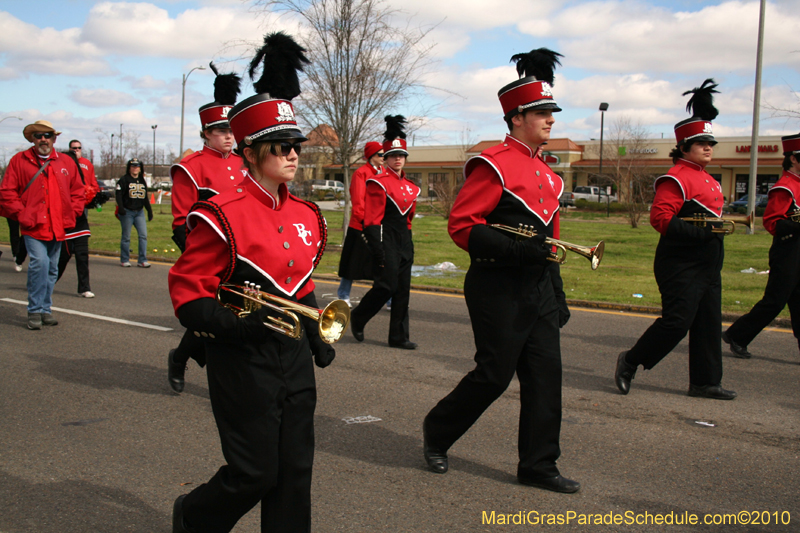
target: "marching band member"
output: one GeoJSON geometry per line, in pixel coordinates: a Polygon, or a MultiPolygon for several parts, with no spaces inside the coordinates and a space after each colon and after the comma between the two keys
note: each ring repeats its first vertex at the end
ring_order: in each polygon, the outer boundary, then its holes
{"type": "Polygon", "coordinates": [[[366,180],[366,195],[364,211],[363,233],[373,257],[373,286],[364,296],[351,315],[351,327],[354,338],[360,342],[364,340],[364,327],[391,297],[392,302],[388,343],[390,347],[405,349],[415,349],[417,344],[409,340],[409,308],[411,271],[414,255],[411,229],[420,188],[407,179],[403,169],[408,155],[404,129],[405,117],[398,115],[385,117],[387,128],[383,145],[385,172],[366,180]]]}
{"type": "Polygon", "coordinates": [[[327,226],[317,206],[288,194],[287,184],[296,174],[301,143],[306,140],[297,125],[291,100],[300,93],[297,73],[307,61],[304,49],[283,32],[268,35],[250,66],[251,79],[263,60],[262,77],[253,84],[257,93],[231,108],[228,119],[246,168],[244,179],[235,187],[197,204],[187,217],[188,232],[185,252],[170,271],[169,285],[175,311],[182,324],[205,340],[209,394],[226,462],[208,482],[176,500],[173,509],[173,533],[229,532],[243,515],[261,501],[262,531],[294,533],[310,531],[310,495],[314,445],[315,379],[312,358],[320,368],[330,364],[336,353],[320,338],[314,320],[302,318],[304,334],[297,340],[273,331],[264,324],[265,316],[277,314],[264,308],[241,319],[214,299],[221,282],[259,284],[262,291],[316,308],[311,275],[324,252],[327,226]]]}
{"type": "Polygon", "coordinates": [[[542,146],[549,140],[555,112],[561,111],[552,95],[553,71],[561,55],[544,48],[513,56],[520,79],[502,88],[498,94],[510,132],[502,143],[469,160],[465,167],[466,179],[450,214],[448,230],[455,243],[470,254],[471,264],[465,279],[464,292],[477,347],[475,368],[465,376],[455,389],[432,409],[423,422],[424,456],[431,471],[444,474],[448,469],[447,451],[507,388],[516,372],[520,383],[519,461],[516,475],[520,483],[562,493],[578,492],[580,484],[561,475],[555,463],[560,455],[561,399],[562,373],[559,330],[569,318],[558,265],[549,260],[552,252],[544,243],[546,237],[559,237],[559,198],[565,188],[561,179],[541,158],[542,146]],[[519,240],[488,225],[497,223],[510,226],[529,225],[536,229],[537,236],[519,240]]]}
{"type": "MultiPolygon", "coordinates": [[[[186,218],[194,204],[199,200],[206,200],[237,185],[243,178],[242,158],[232,153],[234,138],[228,119],[229,111],[235,103],[240,90],[240,77],[235,74],[219,74],[213,62],[209,66],[216,76],[214,84],[214,101],[199,108],[199,114],[202,126],[201,135],[204,145],[200,151],[192,153],[170,168],[170,172],[173,184],[172,189],[173,239],[183,254],[186,247],[186,218]]],[[[168,382],[174,393],[181,393],[185,385],[185,369],[189,358],[193,357],[203,367],[205,363],[204,343],[187,330],[176,349],[170,350],[168,357],[168,382]]]]}
{"type": "Polygon", "coordinates": [[[729,344],[731,352],[736,356],[742,358],[749,358],[753,355],[746,349],[749,344],[783,309],[788,303],[792,322],[793,333],[800,344],[800,222],[789,215],[800,210],[800,134],[782,137],[784,156],[783,166],[784,172],[776,184],[769,190],[768,203],[763,218],[763,225],[774,238],[769,253],[769,276],[763,298],[745,315],[736,320],[722,335],[722,340],[729,344]]]}
{"type": "Polygon", "coordinates": [[[675,166],[655,181],[655,195],[650,214],[650,223],[661,235],[655,254],[654,271],[662,298],[662,317],[657,319],[630,350],[619,353],[614,380],[622,394],[627,394],[639,364],[649,371],[672,350],[689,333],[689,365],[690,375],[689,396],[726,400],[733,400],[737,393],[722,388],[721,325],[721,272],[724,256],[723,235],[712,232],[713,224],[695,225],[680,218],[701,214],[713,219],[722,216],[723,197],[719,183],[703,169],[711,162],[716,141],[712,133],[712,120],[719,114],[712,102],[716,85],[712,79],[706,79],[702,86],[683,94],[693,93],[686,110],[694,112],[692,118],[681,121],[675,127],[677,146],[671,153],[675,166]]]}
{"type": "Polygon", "coordinates": [[[349,190],[351,202],[351,215],[341,255],[338,274],[341,279],[337,292],[338,298],[344,300],[350,305],[350,294],[353,280],[372,279],[371,256],[362,236],[367,179],[385,173],[382,165],[383,161],[382,144],[377,142],[367,142],[364,149],[364,158],[366,163],[356,170],[351,177],[351,181],[349,190]]]}

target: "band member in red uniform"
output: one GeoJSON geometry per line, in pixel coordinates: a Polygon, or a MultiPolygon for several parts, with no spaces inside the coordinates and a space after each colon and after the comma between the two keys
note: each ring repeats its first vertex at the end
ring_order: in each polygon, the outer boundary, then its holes
{"type": "Polygon", "coordinates": [[[374,284],[351,314],[351,327],[354,338],[360,342],[364,340],[364,327],[391,297],[392,303],[388,341],[389,346],[402,349],[415,349],[418,345],[409,340],[409,305],[411,270],[414,254],[411,229],[420,188],[407,179],[403,170],[408,155],[404,129],[405,117],[398,115],[385,117],[387,128],[383,145],[386,172],[366,180],[366,195],[364,213],[363,233],[373,257],[374,284]]]}
{"type": "Polygon", "coordinates": [[[627,394],[639,364],[649,371],[674,348],[689,333],[689,363],[690,377],[689,396],[726,400],[733,400],[737,393],[722,388],[721,327],[721,272],[724,256],[723,235],[712,232],[713,224],[695,225],[680,218],[700,214],[712,219],[721,217],[723,197],[719,183],[703,169],[711,162],[715,143],[711,121],[719,114],[712,102],[716,84],[709,78],[701,86],[683,94],[693,93],[686,110],[694,112],[692,117],[675,125],[677,145],[671,154],[675,166],[655,181],[655,195],[650,214],[651,225],[661,234],[655,255],[654,272],[662,298],[662,317],[657,319],[630,350],[619,353],[614,380],[622,394],[627,394]]]}
{"type": "Polygon", "coordinates": [[[87,216],[87,210],[98,205],[102,205],[108,198],[105,193],[98,194],[100,190],[92,162],[82,156],[82,143],[78,140],[71,140],[69,144],[69,155],[72,155],[78,169],[79,176],[85,188],[85,207],[82,213],[76,219],[75,227],[68,229],[62,247],[59,263],[58,280],[61,278],[72,256],[75,256],[78,284],[77,291],[79,296],[87,298],[94,298],[95,294],[91,290],[89,264],[89,238],[91,234],[87,216]]]}
{"type": "Polygon", "coordinates": [[[542,146],[549,140],[555,112],[561,111],[552,94],[554,69],[560,55],[545,48],[513,56],[520,79],[502,88],[498,94],[510,132],[504,141],[468,161],[465,167],[466,180],[457,197],[449,219],[448,230],[455,243],[470,253],[471,263],[465,279],[464,292],[476,342],[475,366],[450,393],[432,409],[423,422],[424,456],[430,470],[440,474],[448,471],[447,451],[507,388],[516,372],[520,383],[519,461],[516,475],[521,484],[563,493],[578,492],[580,484],[561,475],[555,463],[560,456],[561,396],[562,373],[559,329],[569,318],[557,263],[548,260],[552,252],[544,244],[545,237],[559,237],[559,200],[564,188],[561,178],[541,160],[542,146]],[[492,228],[488,224],[529,225],[536,229],[536,237],[517,240],[514,235],[492,228]]]}
{"type": "MultiPolygon", "coordinates": [[[[197,200],[206,200],[239,184],[243,177],[242,158],[232,153],[234,138],[228,119],[229,111],[235,103],[240,90],[240,77],[235,74],[220,75],[212,61],[210,68],[216,75],[214,86],[214,102],[203,106],[199,110],[202,127],[201,133],[204,143],[203,149],[190,155],[171,167],[170,172],[173,183],[172,191],[173,239],[183,253],[186,247],[186,217],[197,200]]],[[[174,393],[181,393],[185,385],[185,369],[189,358],[193,357],[201,367],[205,364],[205,349],[202,341],[187,331],[176,349],[170,350],[168,357],[168,382],[174,393]]]]}
{"type": "Polygon", "coordinates": [[[751,354],[746,347],[783,309],[788,303],[792,322],[793,333],[800,344],[800,221],[790,215],[800,212],[800,134],[782,137],[784,156],[783,166],[784,172],[778,181],[769,191],[768,202],[763,218],[763,225],[774,238],[769,253],[769,276],[763,298],[745,315],[741,317],[722,334],[722,339],[730,345],[731,352],[736,356],[742,358],[750,358],[751,354]]]}
{"type": "Polygon", "coordinates": [[[352,176],[349,190],[351,202],[351,215],[341,255],[338,275],[341,279],[337,292],[338,298],[343,300],[350,304],[350,294],[353,280],[372,279],[371,255],[362,236],[366,187],[366,179],[384,173],[382,165],[383,161],[382,146],[379,142],[368,142],[364,149],[364,158],[366,163],[354,172],[352,176]]]}
{"type": "MultiPolygon", "coordinates": [[[[307,62],[302,48],[283,32],[268,35],[249,68],[252,77],[263,59],[262,77],[253,84],[257,94],[232,107],[228,117],[247,171],[241,184],[194,206],[187,218],[187,248],[169,273],[170,294],[180,323],[203,338],[206,343],[208,384],[211,402],[226,462],[208,482],[176,500],[173,509],[173,533],[228,533],[242,516],[261,501],[262,531],[293,533],[310,531],[310,494],[314,445],[313,421],[316,393],[313,364],[323,367],[331,363],[335,351],[321,340],[314,320],[302,318],[304,334],[296,340],[265,327],[266,315],[276,315],[264,308],[241,319],[214,299],[220,283],[258,284],[261,291],[316,307],[311,275],[323,252],[326,240],[326,224],[317,206],[288,194],[287,184],[296,174],[301,143],[306,140],[296,124],[291,99],[300,93],[297,71],[307,62]]],[[[242,307],[242,300],[230,302],[242,307]]]]}

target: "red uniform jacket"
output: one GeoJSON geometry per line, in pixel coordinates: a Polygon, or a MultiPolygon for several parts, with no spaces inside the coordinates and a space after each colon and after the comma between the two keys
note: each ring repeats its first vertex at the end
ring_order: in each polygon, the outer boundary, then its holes
{"type": "Polygon", "coordinates": [[[684,159],[679,159],[676,164],[664,175],[656,179],[654,186],[656,191],[650,214],[650,223],[660,234],[665,235],[671,219],[683,209],[685,204],[689,204],[690,211],[703,213],[711,217],[720,217],[722,213],[723,199],[721,188],[716,179],[706,172],[702,166],[684,159]]]}
{"type": "Polygon", "coordinates": [[[530,147],[508,134],[503,143],[490,148],[469,160],[465,166],[466,180],[455,201],[448,223],[448,230],[454,242],[468,252],[469,235],[473,226],[480,224],[498,223],[516,227],[520,224],[535,226],[537,232],[546,231],[550,237],[559,238],[559,200],[564,188],[563,180],[541,159],[541,147],[534,151],[530,147]]]}
{"type": "Polygon", "coordinates": [[[227,190],[240,183],[244,175],[244,170],[241,157],[231,153],[225,156],[220,152],[205,145],[202,150],[189,155],[171,167],[170,174],[173,182],[172,191],[172,211],[174,219],[171,227],[176,228],[185,224],[187,216],[192,206],[199,200],[206,200],[215,195],[227,190]]]}
{"type": "Polygon", "coordinates": [[[208,206],[202,206],[188,215],[187,222],[191,230],[188,236],[186,250],[171,269],[169,275],[169,286],[175,312],[184,304],[202,298],[214,298],[219,284],[229,279],[233,283],[239,284],[244,280],[232,279],[229,270],[250,272],[254,276],[246,280],[262,285],[262,290],[282,297],[299,299],[314,290],[311,275],[324,251],[327,235],[325,221],[316,205],[299,199],[289,194],[285,185],[281,185],[278,199],[274,198],[246,173],[245,179],[237,186],[208,200],[208,206]],[[231,270],[232,263],[238,265],[231,270]]]}
{"type": "MultiPolygon", "coordinates": [[[[85,204],[89,204],[95,197],[100,189],[96,177],[93,165],[88,159],[81,157],[78,159],[80,167],[83,173],[84,191],[85,204]]],[[[72,239],[85,236],[92,236],[88,224],[84,216],[81,220],[77,221],[75,227],[66,230],[66,239],[72,239]]],[[[80,213],[77,218],[81,219],[80,213]]],[[[80,175],[77,177],[80,179],[80,175]]]]}
{"type": "Polygon", "coordinates": [[[15,154],[10,161],[0,185],[0,204],[3,216],[19,222],[21,233],[43,241],[57,240],[62,242],[65,238],[65,230],[75,226],[76,217],[83,212],[85,204],[84,189],[73,160],[69,156],[53,151],[46,159],[40,158],[33,146],[29,149],[15,154]],[[25,191],[27,185],[46,160],[50,160],[50,164],[25,191]]]}
{"type": "Polygon", "coordinates": [[[797,200],[800,196],[800,176],[788,170],[783,172],[782,176],[774,186],[769,190],[768,197],[768,203],[763,216],[763,225],[771,235],[775,235],[775,226],[779,219],[789,218],[787,215],[796,210],[800,209],[797,200]]]}
{"type": "Polygon", "coordinates": [[[367,163],[355,171],[351,177],[350,192],[352,211],[349,226],[359,231],[363,230],[364,215],[366,191],[366,180],[384,172],[383,167],[373,167],[371,164],[367,163]]]}
{"type": "Polygon", "coordinates": [[[397,209],[400,215],[406,219],[407,229],[411,229],[415,211],[417,198],[420,193],[420,188],[406,178],[404,171],[400,176],[393,169],[386,167],[385,172],[367,180],[364,218],[363,227],[383,224],[387,202],[391,202],[397,209]]]}

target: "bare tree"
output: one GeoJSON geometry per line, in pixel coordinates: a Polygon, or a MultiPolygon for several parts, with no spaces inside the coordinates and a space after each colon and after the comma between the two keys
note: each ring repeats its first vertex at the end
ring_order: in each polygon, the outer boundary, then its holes
{"type": "MultiPolygon", "coordinates": [[[[465,180],[463,168],[454,171],[454,180],[444,179],[435,180],[431,185],[437,199],[434,209],[438,213],[442,215],[445,219],[448,219],[457,195],[463,185],[465,180]]],[[[460,132],[460,142],[458,146],[458,161],[466,163],[468,156],[468,150],[476,144],[469,125],[460,132]]]]}
{"type": "Polygon", "coordinates": [[[431,29],[398,24],[397,11],[390,8],[385,0],[253,0],[256,6],[292,15],[301,21],[302,34],[299,39],[307,50],[311,63],[305,70],[307,77],[302,94],[297,100],[298,115],[309,125],[329,124],[336,135],[335,143],[331,143],[336,163],[342,164],[345,187],[345,206],[343,226],[345,233],[349,222],[349,197],[350,169],[361,157],[361,149],[366,141],[376,138],[383,129],[382,117],[391,112],[400,112],[422,86],[422,76],[431,64],[430,55],[431,46],[421,42],[431,29]]]}
{"type": "MultiPolygon", "coordinates": [[[[617,191],[620,202],[626,205],[628,218],[632,227],[637,228],[642,214],[647,211],[647,204],[652,201],[654,180],[659,175],[653,172],[646,164],[645,154],[652,150],[647,138],[647,132],[641,122],[635,122],[628,116],[622,115],[613,122],[603,149],[604,172],[600,179],[613,184],[617,191]]],[[[595,150],[599,154],[599,147],[595,150]]]]}

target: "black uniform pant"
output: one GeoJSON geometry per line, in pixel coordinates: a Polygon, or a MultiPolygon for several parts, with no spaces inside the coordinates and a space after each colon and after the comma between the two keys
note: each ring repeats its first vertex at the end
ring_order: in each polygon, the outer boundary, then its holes
{"type": "Polygon", "coordinates": [[[267,342],[258,346],[247,344],[238,346],[209,341],[207,367],[210,398],[220,437],[222,450],[227,463],[207,482],[190,493],[183,501],[184,518],[190,529],[198,533],[218,533],[230,531],[241,517],[261,501],[261,532],[301,533],[310,531],[310,498],[314,445],[313,419],[316,401],[315,380],[311,354],[306,336],[299,341],[277,334],[267,342]]]}
{"type": "Polygon", "coordinates": [[[445,451],[467,431],[490,405],[505,391],[516,373],[520,383],[519,452],[518,474],[531,478],[553,477],[559,474],[555,461],[560,457],[561,397],[562,374],[558,320],[558,309],[550,277],[539,268],[520,269],[516,268],[487,269],[471,267],[466,276],[464,290],[477,348],[475,356],[476,367],[464,377],[452,392],[438,403],[425,418],[424,427],[431,446],[445,451]]]}
{"type": "Polygon", "coordinates": [[[676,347],[675,346],[689,333],[689,361],[690,383],[697,386],[720,385],[722,376],[721,331],[721,278],[720,273],[724,256],[721,240],[716,239],[703,248],[698,248],[697,253],[685,251],[679,254],[674,254],[660,244],[656,254],[654,273],[662,298],[662,315],[644,333],[626,356],[626,360],[631,364],[651,369],[676,347]],[[689,258],[690,266],[685,263],[682,256],[689,258]]]}
{"type": "Polygon", "coordinates": [[[735,342],[746,347],[765,327],[769,325],[788,303],[794,336],[800,340],[800,244],[797,237],[783,242],[779,237],[775,237],[769,253],[769,261],[770,271],[763,298],[753,307],[751,311],[734,322],[727,331],[730,338],[735,342]]]}
{"type": "Polygon", "coordinates": [[[90,286],[89,267],[89,236],[82,236],[73,239],[69,239],[62,242],[62,248],[58,266],[58,281],[61,278],[71,257],[75,257],[76,266],[78,281],[78,293],[83,293],[91,290],[90,286]]]}
{"type": "Polygon", "coordinates": [[[388,341],[392,344],[402,343],[409,340],[409,312],[411,269],[413,262],[413,246],[410,241],[402,245],[389,242],[384,244],[385,256],[385,265],[383,269],[375,268],[373,286],[364,296],[357,307],[351,313],[352,325],[361,330],[381,309],[391,297],[392,303],[388,341]]]}
{"type": "Polygon", "coordinates": [[[10,242],[13,256],[14,256],[16,264],[21,265],[27,256],[27,251],[24,240],[21,236],[19,222],[9,218],[7,221],[9,229],[10,242]]]}

